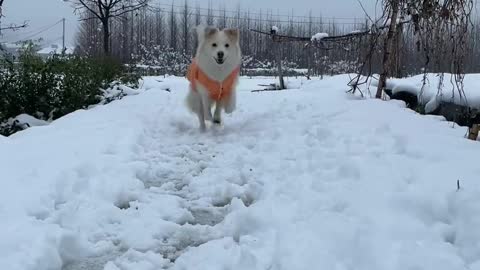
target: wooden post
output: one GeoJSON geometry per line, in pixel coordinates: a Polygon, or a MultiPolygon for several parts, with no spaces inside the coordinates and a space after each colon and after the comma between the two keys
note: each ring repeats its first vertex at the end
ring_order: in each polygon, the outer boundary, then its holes
{"type": "Polygon", "coordinates": [[[468,139],[473,140],[475,140],[476,141],[478,137],[480,129],[480,124],[473,124],[473,125],[470,129],[469,127],[469,132],[468,139]]]}
{"type": "Polygon", "coordinates": [[[287,89],[285,87],[283,75],[282,62],[282,51],[281,46],[278,41],[277,43],[275,40],[276,36],[276,34],[273,34],[272,36],[273,46],[275,47],[274,49],[276,56],[277,65],[277,69],[279,80],[279,90],[287,89]]]}
{"type": "Polygon", "coordinates": [[[307,50],[307,64],[308,68],[307,73],[307,80],[310,80],[312,75],[312,62],[311,58],[313,57],[312,54],[311,46],[308,46],[306,52],[307,50]]]}
{"type": "Polygon", "coordinates": [[[278,54],[277,58],[278,68],[277,66],[279,78],[279,89],[281,90],[285,89],[285,87],[283,75],[282,61],[281,52],[281,47],[277,45],[277,50],[278,54]]]}

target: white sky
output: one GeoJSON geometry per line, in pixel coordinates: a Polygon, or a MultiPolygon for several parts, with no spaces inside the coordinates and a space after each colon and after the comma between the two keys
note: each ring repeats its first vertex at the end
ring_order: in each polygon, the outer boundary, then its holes
{"type": "MultiPolygon", "coordinates": [[[[29,28],[14,32],[10,32],[4,31],[4,35],[0,37],[0,41],[5,41],[10,42],[28,38],[32,35],[50,26],[65,17],[66,19],[66,35],[67,43],[73,42],[74,32],[76,31],[78,22],[76,17],[73,13],[73,8],[61,0],[5,0],[3,13],[5,17],[1,19],[3,25],[13,23],[21,23],[28,20],[29,28]]],[[[42,37],[51,43],[61,43],[62,29],[61,23],[51,29],[36,36],[34,38],[42,37]]]]}
{"type": "MultiPolygon", "coordinates": [[[[4,12],[5,18],[1,19],[3,24],[14,23],[20,23],[24,21],[29,21],[29,28],[15,32],[4,32],[2,37],[0,37],[0,41],[5,42],[12,42],[28,38],[65,17],[66,19],[66,34],[67,44],[73,44],[74,37],[78,24],[78,20],[76,16],[73,12],[73,8],[62,0],[5,0],[4,7],[4,12]]],[[[242,10],[248,9],[252,12],[265,11],[269,10],[276,14],[287,14],[292,13],[297,16],[302,16],[307,15],[311,10],[313,16],[318,16],[344,18],[363,18],[364,14],[360,7],[357,0],[211,0],[214,9],[218,9],[220,5],[224,5],[226,9],[236,9],[239,3],[242,10]]],[[[35,38],[42,37],[50,43],[61,43],[62,29],[61,23],[51,29],[35,36],[35,38]]],[[[369,11],[373,14],[376,0],[360,0],[369,11]]],[[[194,5],[198,2],[203,8],[208,6],[208,0],[199,0],[197,1],[189,0],[190,5],[194,5]]],[[[164,5],[169,5],[173,1],[153,0],[164,5]]],[[[184,3],[184,0],[173,0],[175,5],[180,5],[184,3]]],[[[346,22],[350,22],[353,20],[342,20],[346,22]]]]}

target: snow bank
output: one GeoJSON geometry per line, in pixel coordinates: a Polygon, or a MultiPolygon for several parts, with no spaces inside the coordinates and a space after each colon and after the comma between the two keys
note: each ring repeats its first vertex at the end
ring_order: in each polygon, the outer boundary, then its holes
{"type": "Polygon", "coordinates": [[[0,148],[1,146],[1,145],[8,142],[8,138],[4,136],[0,135],[0,148]]]}
{"type": "Polygon", "coordinates": [[[27,125],[30,127],[40,126],[44,126],[49,124],[49,122],[42,120],[36,118],[27,114],[21,114],[19,115],[12,120],[14,121],[18,121],[16,122],[20,125],[27,125]]]}
{"type": "Polygon", "coordinates": [[[11,118],[6,121],[2,123],[0,123],[0,128],[8,130],[8,129],[23,130],[31,127],[42,126],[48,125],[50,123],[47,121],[41,120],[27,114],[21,114],[13,118],[11,118]]]}
{"type": "Polygon", "coordinates": [[[30,115],[26,114],[21,114],[17,116],[8,120],[6,124],[11,125],[16,125],[27,128],[27,127],[44,126],[49,124],[49,122],[42,120],[36,118],[30,115]]]}
{"type": "Polygon", "coordinates": [[[104,104],[109,102],[113,100],[117,100],[122,98],[126,96],[136,95],[140,93],[140,90],[136,89],[134,89],[125,85],[119,84],[114,84],[113,86],[107,89],[103,90],[102,100],[99,104],[104,104]]]}
{"type": "Polygon", "coordinates": [[[77,111],[42,128],[25,130],[0,142],[0,162],[2,169],[0,196],[0,268],[12,270],[91,269],[121,270],[186,269],[253,269],[346,269],[391,270],[418,269],[453,270],[479,269],[480,261],[479,233],[480,211],[478,180],[478,144],[464,139],[465,129],[452,127],[446,122],[416,114],[395,102],[353,98],[345,92],[348,75],[306,81],[292,80],[300,89],[274,92],[251,93],[252,86],[274,82],[274,78],[240,79],[237,112],[225,117],[224,126],[199,133],[195,116],[188,113],[182,104],[189,85],[183,77],[146,77],[142,85],[152,90],[85,111],[77,111]],[[171,91],[162,91],[167,84],[171,91]],[[459,191],[455,182],[460,179],[459,191]]]}

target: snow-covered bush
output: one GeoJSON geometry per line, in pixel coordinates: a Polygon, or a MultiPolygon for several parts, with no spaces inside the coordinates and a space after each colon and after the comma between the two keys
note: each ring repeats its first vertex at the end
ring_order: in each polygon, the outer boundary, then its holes
{"type": "Polygon", "coordinates": [[[171,48],[162,46],[154,45],[147,47],[141,44],[138,54],[132,56],[136,65],[136,69],[151,69],[155,70],[159,73],[164,74],[171,74],[179,76],[183,76],[186,72],[188,67],[191,62],[191,57],[184,52],[178,52],[171,48]]]}
{"type": "Polygon", "coordinates": [[[317,41],[317,42],[322,40],[324,38],[329,37],[329,34],[325,33],[316,33],[316,34],[312,36],[311,41],[317,41]]]}
{"type": "Polygon", "coordinates": [[[352,61],[340,60],[330,63],[327,67],[327,71],[331,74],[336,75],[340,74],[353,73],[357,72],[359,64],[355,61],[352,61]]]}
{"type": "MultiPolygon", "coordinates": [[[[278,72],[276,66],[274,62],[267,61],[263,61],[256,59],[252,56],[248,55],[244,55],[242,58],[242,71],[243,75],[250,76],[276,76],[278,72]]],[[[284,59],[282,62],[283,71],[285,76],[300,76],[306,72],[300,71],[298,63],[284,59]]]]}
{"type": "Polygon", "coordinates": [[[357,73],[359,65],[358,61],[339,60],[335,60],[327,56],[321,56],[315,55],[315,60],[314,62],[319,74],[334,75],[353,73],[357,73]]]}
{"type": "Polygon", "coordinates": [[[48,122],[44,120],[41,120],[27,114],[21,114],[13,118],[10,118],[4,122],[0,124],[0,130],[4,134],[12,134],[19,131],[35,126],[43,126],[48,124],[48,122]]]}

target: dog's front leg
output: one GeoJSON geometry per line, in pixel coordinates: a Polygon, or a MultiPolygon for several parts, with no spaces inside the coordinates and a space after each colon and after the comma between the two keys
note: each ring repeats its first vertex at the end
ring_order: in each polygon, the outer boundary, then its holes
{"type": "Polygon", "coordinates": [[[212,116],[211,111],[212,101],[208,95],[207,93],[202,93],[202,104],[204,119],[207,121],[212,121],[212,116]]]}
{"type": "Polygon", "coordinates": [[[227,114],[231,114],[236,108],[236,93],[237,92],[233,91],[232,92],[226,99],[222,100],[222,104],[224,109],[227,114]]]}
{"type": "Polygon", "coordinates": [[[216,124],[221,124],[221,114],[222,106],[222,102],[218,101],[217,103],[216,101],[215,113],[214,111],[213,122],[216,124]]]}
{"type": "Polygon", "coordinates": [[[203,101],[201,100],[199,100],[200,104],[199,109],[197,112],[198,120],[199,118],[200,130],[202,131],[206,131],[206,127],[204,113],[202,106],[203,108],[203,101]]]}

